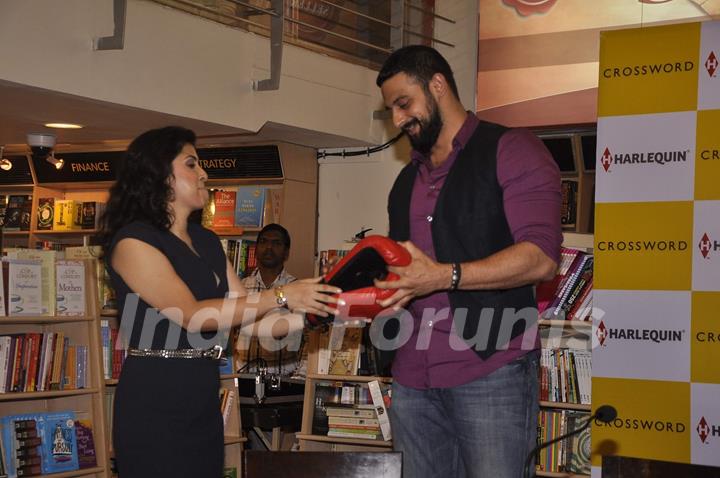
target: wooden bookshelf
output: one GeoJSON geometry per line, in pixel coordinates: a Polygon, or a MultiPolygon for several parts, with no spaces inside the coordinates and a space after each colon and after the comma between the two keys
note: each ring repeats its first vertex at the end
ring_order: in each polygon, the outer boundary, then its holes
{"type": "MultiPolygon", "coordinates": [[[[572,320],[552,320],[540,319],[537,324],[542,328],[553,329],[562,328],[562,333],[558,336],[552,338],[541,335],[543,349],[566,349],[579,348],[583,350],[591,350],[592,340],[591,336],[592,318],[586,321],[572,320]]],[[[594,246],[594,238],[592,234],[572,232],[563,232],[563,247],[578,249],[591,254],[594,246]]],[[[550,409],[569,410],[587,413],[591,412],[591,404],[582,404],[541,400],[539,404],[541,409],[550,409]]],[[[557,472],[553,472],[537,470],[535,476],[542,477],[571,478],[585,478],[590,475],[557,472]]]]}
{"type": "Polygon", "coordinates": [[[580,404],[564,402],[543,401],[539,401],[540,407],[549,408],[555,408],[573,410],[591,412],[591,404],[580,404]]]}
{"type": "Polygon", "coordinates": [[[540,471],[539,470],[535,472],[535,476],[539,477],[558,478],[586,478],[591,475],[580,474],[566,473],[559,473],[540,471]]]}
{"type": "Polygon", "coordinates": [[[0,416],[30,413],[73,411],[78,419],[88,419],[92,424],[92,428],[97,466],[89,468],[48,475],[54,478],[61,477],[92,476],[99,478],[109,477],[109,455],[105,444],[109,440],[103,408],[104,382],[102,372],[101,342],[99,324],[99,306],[95,264],[91,261],[84,261],[85,265],[86,307],[87,315],[82,317],[52,316],[20,317],[16,316],[0,317],[0,335],[32,333],[63,332],[72,345],[82,345],[87,347],[87,365],[86,388],[57,390],[20,392],[11,392],[0,394],[0,416]]]}

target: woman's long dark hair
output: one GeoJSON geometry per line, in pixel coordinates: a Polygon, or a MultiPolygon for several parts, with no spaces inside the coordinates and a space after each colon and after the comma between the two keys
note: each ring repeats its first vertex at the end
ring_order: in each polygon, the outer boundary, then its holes
{"type": "Polygon", "coordinates": [[[109,252],[113,238],[119,229],[134,221],[144,221],[164,230],[171,226],[173,219],[168,208],[168,202],[172,200],[172,190],[169,179],[172,175],[172,162],[187,144],[195,145],[196,136],[193,131],[180,127],[171,126],[147,131],[133,140],[118,168],[117,180],[111,188],[105,212],[100,219],[100,229],[97,238],[105,253],[109,252]]]}

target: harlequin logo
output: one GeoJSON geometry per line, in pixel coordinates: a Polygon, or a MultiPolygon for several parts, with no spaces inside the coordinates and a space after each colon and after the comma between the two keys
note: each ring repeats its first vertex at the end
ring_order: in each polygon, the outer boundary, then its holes
{"type": "Polygon", "coordinates": [[[600,158],[604,171],[608,173],[611,165],[634,165],[663,166],[672,163],[687,162],[690,153],[690,149],[670,151],[623,152],[614,154],[606,147],[600,158]]]}
{"type": "Polygon", "coordinates": [[[720,437],[720,426],[714,425],[709,424],[704,416],[702,416],[696,428],[699,437],[703,443],[707,443],[710,437],[720,437]]]}
{"type": "Polygon", "coordinates": [[[712,50],[705,62],[705,67],[710,77],[714,77],[716,71],[718,67],[718,60],[716,56],[712,50]]]}
{"type": "Polygon", "coordinates": [[[701,239],[698,244],[698,247],[704,259],[708,259],[711,252],[720,250],[720,242],[711,240],[707,233],[704,233],[701,239]]]}
{"type": "Polygon", "coordinates": [[[607,329],[603,321],[601,321],[597,328],[596,333],[600,346],[604,346],[605,345],[605,341],[607,337],[607,329]]]}
{"type": "Polygon", "coordinates": [[[596,336],[600,346],[605,346],[608,340],[646,341],[655,343],[672,342],[682,342],[686,331],[684,330],[658,329],[617,328],[608,328],[602,320],[596,330],[596,336]]]}

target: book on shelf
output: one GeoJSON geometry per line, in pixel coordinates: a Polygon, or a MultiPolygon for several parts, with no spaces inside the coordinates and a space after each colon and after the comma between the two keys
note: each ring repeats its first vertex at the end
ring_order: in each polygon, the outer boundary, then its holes
{"type": "Polygon", "coordinates": [[[253,227],[262,227],[263,223],[263,217],[265,205],[265,188],[256,186],[239,186],[236,195],[236,201],[235,218],[234,222],[236,226],[253,227]]]}
{"type": "Polygon", "coordinates": [[[85,284],[85,268],[83,263],[79,261],[63,260],[55,262],[56,272],[56,315],[61,316],[82,316],[86,314],[86,308],[85,299],[86,295],[85,284]]]}
{"type": "Polygon", "coordinates": [[[5,416],[0,419],[4,449],[4,459],[7,473],[10,477],[21,476],[27,476],[74,471],[79,469],[77,438],[75,428],[75,413],[71,411],[60,411],[56,412],[40,412],[5,416]]]}
{"type": "Polygon", "coordinates": [[[77,445],[79,469],[91,468],[97,466],[97,461],[94,437],[92,423],[90,420],[75,420],[75,430],[77,445]]]}
{"type": "Polygon", "coordinates": [[[553,320],[568,320],[581,317],[587,318],[586,310],[590,304],[592,291],[594,255],[575,249],[562,247],[561,252],[561,259],[557,274],[552,280],[539,284],[536,290],[536,298],[538,305],[538,310],[541,318],[553,320]],[[584,310],[579,308],[584,305],[584,310]]]}
{"type": "Polygon", "coordinates": [[[372,381],[368,382],[368,386],[377,417],[378,422],[382,433],[382,438],[387,441],[392,439],[391,427],[387,410],[390,406],[390,388],[382,385],[377,381],[372,381]]]}
{"type": "Polygon", "coordinates": [[[217,228],[225,228],[234,227],[235,223],[236,195],[236,191],[214,191],[214,214],[212,220],[212,227],[217,228]]]}
{"type": "Polygon", "coordinates": [[[54,315],[56,307],[56,294],[55,288],[56,276],[55,263],[57,259],[57,252],[53,251],[32,249],[15,249],[7,252],[7,259],[38,261],[41,267],[40,275],[41,281],[41,311],[38,315],[54,315]]]}
{"type": "MultiPolygon", "coordinates": [[[[349,438],[371,440],[384,440],[383,422],[387,417],[386,411],[380,411],[379,407],[374,403],[370,386],[366,383],[342,381],[319,381],[314,384],[315,399],[312,424],[312,434],[341,438],[349,438]]],[[[381,397],[380,402],[384,403],[381,397]]]]}
{"type": "Polygon", "coordinates": [[[235,467],[226,467],[223,469],[223,473],[222,478],[238,478],[237,473],[237,468],[235,467]]]}
{"type": "Polygon", "coordinates": [[[5,209],[4,222],[4,231],[29,231],[30,227],[30,220],[32,204],[32,195],[10,195],[5,209]]]}
{"type": "MultiPolygon", "coordinates": [[[[553,444],[538,452],[536,459],[536,468],[541,471],[556,473],[573,473],[590,474],[590,432],[589,428],[579,434],[553,444]]],[[[570,410],[541,410],[538,419],[538,443],[547,442],[566,433],[571,432],[581,427],[589,417],[588,413],[570,410]]]]}
{"type": "Polygon", "coordinates": [[[38,203],[37,218],[36,229],[41,231],[53,229],[54,216],[55,198],[49,197],[51,198],[39,198],[38,203]]]}
{"type": "Polygon", "coordinates": [[[564,178],[561,182],[561,216],[560,214],[562,229],[574,229],[576,226],[577,219],[578,185],[579,183],[577,179],[564,178]]]}
{"type": "Polygon", "coordinates": [[[590,404],[591,362],[591,354],[588,350],[566,349],[542,349],[540,360],[540,400],[545,401],[581,404],[590,404]]]}
{"type": "Polygon", "coordinates": [[[5,258],[3,262],[3,276],[5,272],[5,267],[7,263],[7,276],[2,284],[7,288],[4,296],[7,303],[5,308],[9,316],[38,316],[43,314],[42,265],[41,261],[9,259],[5,258]]]}
{"type": "Polygon", "coordinates": [[[54,199],[54,210],[52,230],[57,231],[66,231],[79,230],[81,229],[82,207],[81,202],[75,200],[63,199],[54,199]]]}

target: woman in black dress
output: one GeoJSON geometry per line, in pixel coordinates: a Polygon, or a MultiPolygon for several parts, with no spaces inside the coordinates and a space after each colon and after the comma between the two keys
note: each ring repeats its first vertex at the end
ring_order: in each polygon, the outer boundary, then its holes
{"type": "Polygon", "coordinates": [[[128,342],[129,348],[115,394],[113,444],[120,478],[221,478],[223,466],[223,426],[218,395],[219,376],[216,345],[226,345],[231,327],[245,326],[257,316],[262,320],[276,320],[271,331],[278,336],[303,327],[300,314],[285,314],[280,321],[277,314],[265,314],[282,306],[325,316],[336,313],[336,299],[325,292],[338,293],[338,288],[318,283],[319,278],[298,281],[281,289],[248,295],[226,259],[219,240],[215,234],[187,220],[192,212],[203,208],[209,196],[205,185],[207,176],[198,161],[193,131],[178,127],[168,127],[144,132],[132,142],[119,169],[117,181],[111,189],[100,237],[121,313],[121,332],[128,342]]]}

